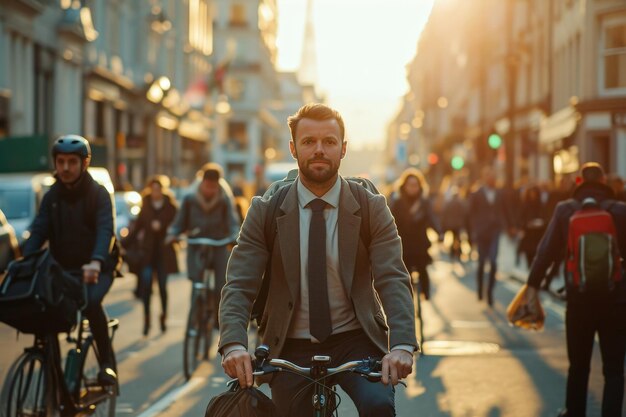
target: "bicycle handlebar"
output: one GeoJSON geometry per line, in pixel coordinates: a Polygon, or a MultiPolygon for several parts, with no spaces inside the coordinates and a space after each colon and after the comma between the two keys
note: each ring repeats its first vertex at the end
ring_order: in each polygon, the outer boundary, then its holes
{"type": "MultiPolygon", "coordinates": [[[[255,358],[253,361],[253,376],[261,376],[283,371],[291,372],[306,378],[317,379],[326,377],[345,372],[353,372],[365,378],[371,382],[379,382],[382,378],[382,365],[381,361],[371,358],[346,362],[336,367],[326,367],[326,364],[330,361],[330,357],[325,356],[321,357],[313,356],[312,367],[302,367],[291,362],[280,358],[268,359],[269,355],[269,348],[265,345],[260,345],[255,351],[255,358]]],[[[233,379],[226,384],[230,386],[239,380],[233,379]]],[[[406,383],[402,381],[398,382],[406,387],[406,383]]]]}
{"type": "MultiPolygon", "coordinates": [[[[381,362],[374,359],[365,359],[363,360],[352,361],[339,365],[338,367],[326,368],[323,376],[326,377],[348,371],[353,372],[365,377],[372,382],[379,382],[383,375],[379,372],[381,367],[381,362]]],[[[268,363],[264,363],[259,366],[255,366],[254,376],[260,376],[282,371],[287,371],[307,377],[312,377],[315,367],[301,367],[289,361],[281,359],[271,359],[268,363]]]]}
{"type": "Polygon", "coordinates": [[[227,245],[236,241],[236,238],[232,237],[227,237],[219,240],[203,237],[199,237],[195,238],[184,238],[180,240],[185,241],[190,245],[200,245],[216,247],[223,246],[227,245]]]}

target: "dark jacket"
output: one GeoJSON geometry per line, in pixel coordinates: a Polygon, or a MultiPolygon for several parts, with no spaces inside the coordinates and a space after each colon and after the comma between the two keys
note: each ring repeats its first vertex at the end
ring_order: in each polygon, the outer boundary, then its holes
{"type": "Polygon", "coordinates": [[[495,189],[495,198],[493,203],[489,203],[485,194],[485,187],[483,186],[469,196],[469,219],[472,241],[477,242],[485,239],[489,240],[497,236],[511,224],[510,217],[507,209],[503,191],[499,189],[495,189]]]}
{"type": "Polygon", "coordinates": [[[408,268],[423,266],[429,264],[432,260],[428,253],[428,248],[432,245],[427,235],[427,230],[429,227],[434,229],[439,235],[443,232],[437,218],[434,214],[430,200],[424,198],[420,198],[420,206],[415,213],[410,213],[410,209],[414,202],[403,198],[398,198],[391,201],[391,211],[394,217],[402,243],[403,253],[403,260],[408,268]]]}
{"type": "MultiPolygon", "coordinates": [[[[222,187],[220,201],[207,212],[200,203],[196,186],[192,192],[184,196],[179,210],[173,222],[168,231],[169,235],[178,236],[185,232],[189,238],[205,237],[218,240],[237,235],[239,231],[240,225],[234,202],[226,191],[222,187]]],[[[203,247],[199,245],[190,245],[187,249],[187,272],[190,277],[200,277],[204,266],[198,260],[203,247]]]]}
{"type": "Polygon", "coordinates": [[[114,223],[114,214],[111,196],[104,186],[97,183],[88,172],[85,172],[74,189],[68,189],[58,179],[43,198],[39,211],[30,228],[31,235],[24,245],[24,256],[32,253],[41,248],[46,241],[50,242],[51,253],[64,269],[77,270],[92,260],[98,260],[102,262],[102,272],[112,272],[118,264],[117,254],[112,253],[115,242],[114,223]]]}
{"type": "Polygon", "coordinates": [[[141,267],[154,263],[157,258],[162,258],[165,272],[169,274],[178,272],[178,268],[176,250],[173,244],[164,245],[164,241],[169,227],[177,213],[177,208],[175,200],[171,196],[164,194],[163,196],[164,202],[163,206],[157,210],[153,205],[151,196],[147,195],[143,198],[142,209],[125,242],[125,246],[136,240],[142,252],[141,267]],[[151,225],[154,220],[158,220],[161,224],[160,231],[154,231],[151,225]]]}
{"type": "MultiPolygon", "coordinates": [[[[573,198],[558,203],[545,233],[538,247],[535,259],[531,267],[527,285],[538,288],[549,266],[554,262],[562,258],[567,250],[567,241],[570,216],[578,209],[572,204],[573,200],[581,202],[586,198],[591,197],[600,202],[613,198],[613,191],[606,185],[599,183],[582,183],[574,191],[573,198]]],[[[622,269],[626,267],[624,259],[626,255],[626,203],[616,201],[611,207],[609,211],[612,216],[616,227],[619,250],[622,258],[622,269]]],[[[624,290],[626,286],[622,280],[620,299],[624,300],[624,290]]]]}

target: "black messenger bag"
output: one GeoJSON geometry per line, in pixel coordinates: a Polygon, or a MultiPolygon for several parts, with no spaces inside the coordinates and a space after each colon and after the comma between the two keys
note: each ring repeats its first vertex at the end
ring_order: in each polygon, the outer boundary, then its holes
{"type": "Polygon", "coordinates": [[[0,320],[21,332],[35,334],[68,332],[76,325],[78,311],[84,306],[85,299],[82,281],[81,277],[72,275],[64,271],[51,255],[48,249],[43,249],[32,254],[12,262],[0,286],[0,320]]]}

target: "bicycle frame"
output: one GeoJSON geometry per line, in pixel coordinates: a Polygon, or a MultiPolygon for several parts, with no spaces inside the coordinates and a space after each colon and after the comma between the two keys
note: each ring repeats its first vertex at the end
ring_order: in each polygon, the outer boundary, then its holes
{"type": "MultiPolygon", "coordinates": [[[[61,364],[61,349],[57,333],[39,335],[35,335],[33,346],[25,349],[25,353],[36,354],[43,358],[43,365],[42,369],[45,385],[45,400],[48,406],[59,411],[61,416],[74,416],[78,414],[93,412],[94,406],[113,395],[117,396],[120,388],[117,383],[111,387],[112,391],[103,392],[102,396],[91,398],[82,405],[81,402],[81,386],[84,368],[90,345],[94,343],[93,336],[88,329],[88,321],[81,319],[76,338],[68,334],[67,341],[76,347],[71,348],[69,352],[77,352],[76,361],[73,371],[63,368],[61,364]]],[[[119,321],[115,319],[109,321],[108,326],[111,331],[110,339],[113,340],[114,334],[119,325],[119,321]]],[[[94,351],[98,356],[98,352],[94,345],[94,351]]],[[[28,381],[27,386],[32,382],[28,381]]]]}
{"type": "MultiPolygon", "coordinates": [[[[190,305],[183,343],[183,371],[186,379],[190,378],[201,360],[210,359],[210,349],[212,342],[213,328],[217,323],[216,315],[220,290],[217,286],[215,271],[212,266],[215,248],[225,246],[233,242],[235,238],[229,237],[219,240],[201,237],[195,238],[189,238],[184,239],[190,247],[195,247],[198,264],[202,267],[202,276],[200,281],[193,281],[190,301],[190,305]],[[202,343],[204,348],[200,349],[202,343]]],[[[191,256],[188,251],[187,256],[191,256]]]]}

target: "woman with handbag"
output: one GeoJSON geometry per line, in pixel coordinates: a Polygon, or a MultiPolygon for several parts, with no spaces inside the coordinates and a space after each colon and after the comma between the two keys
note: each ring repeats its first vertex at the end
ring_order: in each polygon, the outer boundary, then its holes
{"type": "Polygon", "coordinates": [[[175,198],[168,190],[169,178],[157,174],[149,179],[146,187],[142,193],[143,198],[142,209],[131,232],[126,240],[137,244],[141,249],[142,254],[139,292],[144,304],[144,320],[143,335],[147,336],[151,327],[150,312],[153,279],[155,275],[158,283],[161,304],[160,327],[162,332],[166,332],[166,325],[168,298],[167,287],[167,278],[169,274],[178,272],[177,257],[175,244],[165,244],[166,233],[178,210],[175,198]]]}

